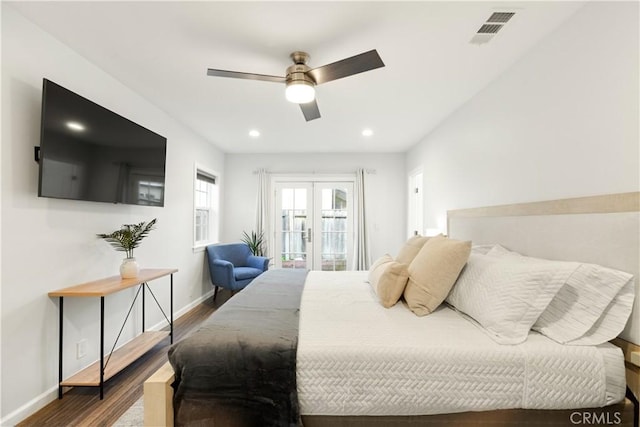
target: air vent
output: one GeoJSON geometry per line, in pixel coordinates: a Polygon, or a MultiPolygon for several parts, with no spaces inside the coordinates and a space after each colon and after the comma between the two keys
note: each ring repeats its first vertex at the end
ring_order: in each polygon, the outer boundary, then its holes
{"type": "Polygon", "coordinates": [[[488,43],[495,35],[515,14],[515,12],[494,12],[477,31],[469,43],[479,45],[488,43]]]}
{"type": "Polygon", "coordinates": [[[502,27],[502,25],[492,24],[483,24],[477,32],[479,34],[494,34],[498,32],[502,27]]]}
{"type": "Polygon", "coordinates": [[[505,23],[509,21],[515,14],[516,13],[510,12],[494,12],[486,22],[491,23],[505,23]]]}

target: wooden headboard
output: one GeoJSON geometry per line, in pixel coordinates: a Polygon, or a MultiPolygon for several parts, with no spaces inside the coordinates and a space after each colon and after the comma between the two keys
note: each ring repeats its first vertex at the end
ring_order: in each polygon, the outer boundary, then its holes
{"type": "Polygon", "coordinates": [[[636,295],[633,312],[620,338],[640,346],[640,249],[640,192],[596,196],[458,210],[448,211],[448,235],[457,239],[470,240],[475,244],[499,244],[526,255],[550,259],[594,263],[634,274],[636,295]]]}

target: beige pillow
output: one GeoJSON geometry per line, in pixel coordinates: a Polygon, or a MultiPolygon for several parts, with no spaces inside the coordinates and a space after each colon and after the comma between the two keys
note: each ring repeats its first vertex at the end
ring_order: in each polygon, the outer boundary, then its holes
{"type": "Polygon", "coordinates": [[[369,283],[372,283],[372,277],[375,271],[382,265],[391,261],[393,261],[393,259],[390,254],[387,253],[373,262],[373,263],[369,269],[368,279],[369,283]]]}
{"type": "Polygon", "coordinates": [[[369,282],[384,308],[389,308],[396,304],[402,295],[408,280],[408,265],[396,262],[389,254],[385,254],[384,256],[374,262],[369,272],[369,282]]]}
{"type": "Polygon", "coordinates": [[[405,244],[401,249],[396,257],[396,261],[402,263],[409,265],[413,260],[420,250],[424,245],[430,238],[425,236],[415,235],[408,239],[405,244]]]}
{"type": "Polygon", "coordinates": [[[441,236],[437,236],[429,239],[421,249],[408,267],[409,279],[404,291],[404,297],[410,309],[420,317],[431,313],[444,301],[469,257],[471,246],[471,241],[460,241],[441,236]]]}

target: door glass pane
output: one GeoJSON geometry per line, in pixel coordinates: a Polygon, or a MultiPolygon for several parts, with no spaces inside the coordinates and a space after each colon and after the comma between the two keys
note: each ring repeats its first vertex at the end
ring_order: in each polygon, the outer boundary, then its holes
{"type": "Polygon", "coordinates": [[[307,218],[308,213],[307,206],[307,190],[303,188],[282,188],[281,215],[282,219],[281,226],[281,260],[282,268],[307,268],[307,231],[308,227],[307,218]]]}
{"type": "Polygon", "coordinates": [[[295,209],[299,209],[306,210],[307,208],[307,190],[303,188],[297,188],[294,192],[294,205],[295,209]]]}
{"type": "Polygon", "coordinates": [[[321,255],[322,264],[321,269],[325,271],[342,271],[346,270],[347,247],[347,190],[343,188],[323,188],[321,198],[321,232],[322,236],[321,255]]]}
{"type": "Polygon", "coordinates": [[[288,189],[284,188],[286,189],[282,189],[282,209],[286,209],[288,210],[293,209],[294,203],[294,190],[292,189],[288,189]]]}

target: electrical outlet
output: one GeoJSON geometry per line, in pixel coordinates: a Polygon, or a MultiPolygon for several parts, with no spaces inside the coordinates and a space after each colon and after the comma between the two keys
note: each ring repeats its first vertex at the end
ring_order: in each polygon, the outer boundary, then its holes
{"type": "Polygon", "coordinates": [[[76,345],[76,353],[77,359],[80,359],[86,356],[87,339],[83,339],[79,341],[78,341],[76,345]]]}

